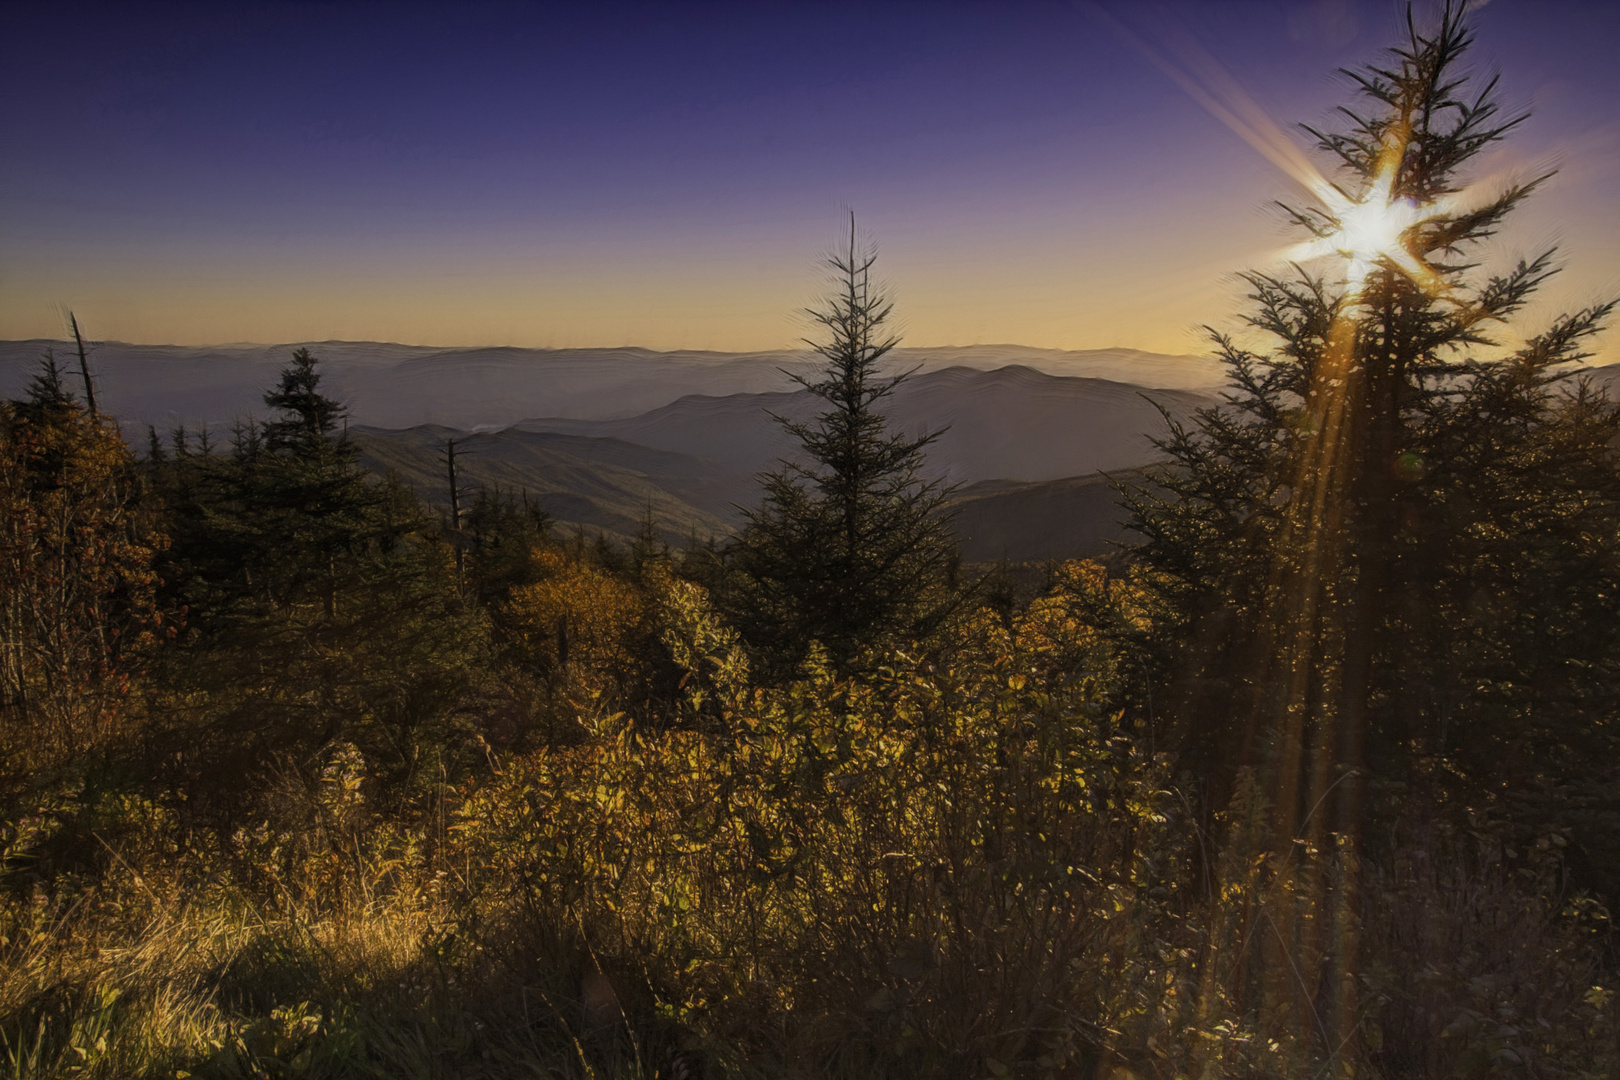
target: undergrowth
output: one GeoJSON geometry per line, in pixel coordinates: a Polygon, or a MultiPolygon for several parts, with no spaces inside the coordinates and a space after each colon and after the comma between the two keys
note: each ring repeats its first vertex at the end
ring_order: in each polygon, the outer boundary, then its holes
{"type": "MultiPolygon", "coordinates": [[[[1334,872],[1333,853],[1246,859],[1241,835],[1257,809],[1236,802],[1215,836],[1201,835],[1170,763],[1112,702],[1128,669],[1088,615],[1105,603],[1121,621],[1142,617],[1137,593],[1095,567],[1071,567],[1061,589],[1009,621],[985,613],[927,657],[886,652],[857,677],[838,677],[814,659],[787,688],[756,687],[736,637],[712,615],[698,586],[665,580],[659,617],[667,653],[684,674],[672,722],[652,731],[586,688],[573,702],[571,735],[524,749],[488,752],[486,770],[439,786],[404,813],[382,806],[364,753],[335,743],[303,782],[279,791],[262,820],[226,832],[186,826],[175,808],[80,781],[42,782],[6,826],[0,934],[0,1069],[6,1077],[1061,1077],[1304,1076],[1328,1059],[1311,1030],[1252,990],[1280,928],[1309,922],[1313,876],[1334,872]],[[1226,852],[1201,881],[1200,844],[1226,852]]],[[[1556,835],[1524,858],[1506,858],[1507,840],[1483,827],[1391,841],[1369,866],[1361,923],[1366,1076],[1614,1077],[1620,1067],[1607,916],[1599,903],[1562,885],[1556,835]]]]}

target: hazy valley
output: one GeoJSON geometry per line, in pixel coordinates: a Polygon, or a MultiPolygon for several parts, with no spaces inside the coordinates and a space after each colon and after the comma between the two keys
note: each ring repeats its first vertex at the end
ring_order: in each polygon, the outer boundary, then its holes
{"type": "MultiPolygon", "coordinates": [[[[467,483],[527,492],[561,526],[628,539],[649,515],[672,545],[728,535],[758,498],[758,473],[795,454],[796,444],[772,416],[809,420],[817,402],[787,374],[815,372],[817,358],[806,352],[728,353],[633,350],[442,349],[363,342],[326,342],[309,346],[323,360],[324,386],[349,405],[351,430],[374,471],[393,470],[433,505],[449,503],[442,457],[446,439],[456,438],[467,483]]],[[[927,455],[930,469],[959,490],[957,530],[969,561],[1042,559],[1100,552],[1121,535],[1112,494],[1097,472],[1133,469],[1155,458],[1149,436],[1164,431],[1159,406],[1180,419],[1217,400],[1221,369],[1206,357],[1162,355],[1126,349],[1071,351],[992,345],[896,350],[888,370],[914,372],[883,405],[892,427],[907,434],[942,433],[927,455]]],[[[96,346],[90,362],[104,409],[119,417],[131,442],[143,445],[149,425],[165,436],[181,424],[223,443],[235,422],[264,415],[263,395],[296,345],[148,346],[109,342],[96,346]]],[[[50,341],[0,342],[0,396],[20,396],[50,341]]]]}

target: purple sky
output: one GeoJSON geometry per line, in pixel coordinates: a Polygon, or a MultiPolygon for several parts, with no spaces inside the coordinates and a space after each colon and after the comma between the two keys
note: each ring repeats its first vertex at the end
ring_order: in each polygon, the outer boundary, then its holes
{"type": "MultiPolygon", "coordinates": [[[[909,345],[1016,342],[1073,348],[1121,345],[1168,352],[1201,351],[1203,322],[1230,327],[1243,306],[1234,271],[1269,265],[1293,238],[1269,201],[1304,198],[1291,181],[1191,99],[1087,4],[775,3],[622,5],[316,3],[80,6],[14,1],[0,8],[0,339],[59,335],[65,305],[99,338],[171,343],[367,339],[415,343],[742,349],[790,347],[808,327],[798,312],[823,288],[816,258],[834,243],[848,208],[875,243],[909,345]]],[[[1502,73],[1502,101],[1534,117],[1482,163],[1482,175],[1509,176],[1554,163],[1563,171],[1499,239],[1496,263],[1558,243],[1568,270],[1523,320],[1533,330],[1559,309],[1620,293],[1620,4],[1561,0],[1495,0],[1476,13],[1475,68],[1502,73]]],[[[1189,35],[1280,125],[1332,123],[1332,108],[1356,99],[1335,67],[1364,65],[1397,40],[1403,6],[1390,0],[1102,5],[1157,48],[1189,35]]]]}

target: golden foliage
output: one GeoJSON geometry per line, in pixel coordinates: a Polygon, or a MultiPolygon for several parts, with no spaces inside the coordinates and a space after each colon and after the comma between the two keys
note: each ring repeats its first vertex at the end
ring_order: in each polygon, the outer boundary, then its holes
{"type": "Polygon", "coordinates": [[[163,624],[154,600],[153,554],[165,541],[140,511],[134,460],[114,426],[66,401],[0,405],[0,696],[0,712],[25,725],[26,736],[11,742],[19,750],[69,754],[82,750],[106,733],[128,688],[136,656],[163,624]]]}
{"type": "Polygon", "coordinates": [[[542,664],[554,667],[576,665],[598,678],[610,678],[633,660],[638,638],[648,632],[651,613],[644,594],[632,583],[562,549],[544,548],[535,552],[535,561],[544,577],[538,582],[513,589],[507,612],[515,629],[542,664]]]}
{"type": "Polygon", "coordinates": [[[485,922],[517,903],[583,929],[595,950],[633,964],[681,1018],[739,1032],[767,1016],[792,1017],[800,1041],[828,1038],[821,1019],[859,1014],[885,1053],[917,1054],[940,1061],[1045,1059],[1053,1065],[1078,1053],[1077,1031],[1064,1016],[1138,1008],[1127,988],[1163,973],[1151,965],[1105,978],[1102,960],[1141,911],[1139,893],[1158,886],[1156,903],[1173,897],[1175,846],[1154,767],[1093,701],[1097,677],[1078,670],[1066,681],[1033,677],[1050,659],[1061,613],[1045,610],[1010,633],[988,612],[963,629],[948,665],[897,655],[872,678],[846,682],[813,661],[808,679],[780,693],[749,689],[734,636],[708,613],[701,590],[684,582],[665,592],[666,641],[688,671],[685,707],[701,726],[651,739],[629,723],[585,745],[537,752],[509,762],[500,778],[469,792],[452,829],[461,862],[489,874],[469,899],[485,922]]]}

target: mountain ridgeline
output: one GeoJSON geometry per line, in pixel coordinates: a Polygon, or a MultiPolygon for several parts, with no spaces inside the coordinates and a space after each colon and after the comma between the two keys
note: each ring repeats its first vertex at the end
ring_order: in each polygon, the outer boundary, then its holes
{"type": "MultiPolygon", "coordinates": [[[[715,396],[781,391],[794,386],[784,371],[802,373],[816,369],[815,355],[803,350],[732,353],[689,351],[660,352],[638,348],[536,349],[505,347],[451,348],[345,341],[205,346],[137,345],[110,341],[93,346],[90,359],[108,412],[142,431],[151,423],[163,431],[177,424],[230,424],[234,419],[264,415],[263,388],[273,383],[294,349],[307,346],[321,361],[326,391],[348,405],[353,423],[393,429],[432,422],[459,429],[504,427],[536,416],[590,420],[631,418],[692,394],[715,396]]],[[[1152,389],[1212,389],[1223,381],[1220,366],[1206,357],[1165,355],[1124,348],[1072,351],[1006,345],[984,346],[894,349],[888,360],[894,371],[917,369],[919,374],[954,366],[986,371],[1017,364],[1056,376],[1106,379],[1152,389]]],[[[39,339],[0,342],[0,397],[18,397],[34,375],[43,350],[63,343],[39,339]]]]}
{"type": "MultiPolygon", "coordinates": [[[[349,406],[350,429],[364,463],[380,475],[392,471],[437,508],[450,506],[442,449],[452,438],[463,451],[462,482],[525,493],[558,525],[627,542],[649,517],[666,543],[729,537],[757,496],[759,474],[794,456],[797,447],[772,416],[802,421],[814,414],[816,400],[789,377],[814,368],[812,354],[788,351],[742,354],[614,349],[542,350],[508,348],[444,349],[375,343],[327,342],[309,346],[320,357],[324,387],[349,406]]],[[[1075,479],[1142,466],[1156,457],[1150,438],[1166,431],[1160,409],[1181,420],[1215,401],[1221,370],[1208,359],[1124,349],[1073,351],[994,345],[894,350],[885,359],[886,370],[914,372],[885,404],[888,420],[897,432],[942,432],[926,456],[930,475],[961,487],[957,531],[968,561],[1025,560],[1101,553],[1124,534],[1108,486],[1075,479]]],[[[224,443],[233,425],[264,413],[263,386],[273,383],[292,346],[140,346],[108,341],[91,355],[98,391],[133,443],[153,428],[166,440],[179,427],[224,443]]],[[[0,342],[0,394],[21,394],[49,341],[0,342]]]]}

